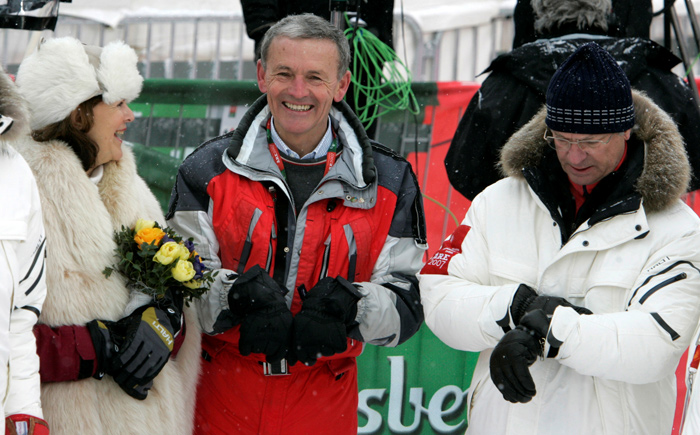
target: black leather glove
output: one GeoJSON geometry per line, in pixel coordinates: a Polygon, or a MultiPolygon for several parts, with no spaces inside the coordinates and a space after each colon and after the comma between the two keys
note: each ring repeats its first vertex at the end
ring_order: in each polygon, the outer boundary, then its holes
{"type": "MultiPolygon", "coordinates": [[[[526,310],[526,313],[532,311],[540,309],[544,311],[545,314],[552,316],[555,310],[558,306],[570,307],[580,314],[592,314],[592,312],[586,308],[573,305],[565,299],[560,297],[542,295],[536,297],[529,305],[526,310]]],[[[522,320],[518,323],[519,325],[522,320]]]]}
{"type": "Polygon", "coordinates": [[[266,362],[275,363],[284,358],[290,348],[293,316],[286,303],[284,296],[288,291],[280,287],[262,267],[255,265],[236,279],[228,294],[229,307],[237,323],[241,324],[240,330],[239,349],[241,355],[248,355],[252,353],[262,353],[266,355],[266,362]]]}
{"type": "Polygon", "coordinates": [[[513,297],[513,299],[510,308],[511,317],[515,326],[519,325],[521,317],[527,312],[529,306],[537,297],[537,293],[530,287],[521,283],[513,297]]]}
{"type": "Polygon", "coordinates": [[[168,361],[174,345],[174,329],[171,325],[169,316],[154,303],[137,308],[132,314],[116,322],[95,320],[88,324],[98,360],[98,368],[111,375],[120,387],[130,396],[140,400],[145,399],[152,385],[152,381],[168,361]]]}
{"type": "Polygon", "coordinates": [[[545,339],[547,336],[551,322],[552,315],[548,314],[543,309],[536,309],[525,314],[521,320],[521,326],[530,331],[536,336],[538,340],[545,339]]]}
{"type": "Polygon", "coordinates": [[[112,376],[125,392],[131,396],[140,400],[145,399],[153,380],[166,364],[172,351],[174,343],[174,329],[170,321],[170,315],[154,305],[141,306],[129,316],[117,322],[126,324],[125,339],[115,357],[112,376]]]}
{"type": "Polygon", "coordinates": [[[293,362],[297,360],[307,365],[313,365],[320,356],[330,356],[345,351],[347,347],[347,331],[356,324],[355,319],[357,315],[357,303],[362,297],[353,284],[341,277],[333,278],[327,277],[319,281],[308,293],[303,302],[301,311],[294,317],[294,346],[292,354],[289,358],[293,362]]]}
{"type": "MultiPolygon", "coordinates": [[[[571,307],[580,314],[584,315],[593,314],[587,308],[575,306],[566,301],[561,298],[554,298],[557,302],[562,301],[565,303],[559,303],[556,305],[552,306],[551,301],[547,301],[544,305],[547,309],[538,308],[531,310],[522,317],[520,324],[523,327],[534,333],[539,340],[547,339],[553,313],[557,306],[562,306],[571,307]],[[551,312],[547,311],[551,308],[551,312]]],[[[550,347],[546,357],[551,358],[556,356],[562,343],[555,340],[549,340],[550,347]]],[[[543,345],[541,352],[545,349],[543,345]]],[[[535,306],[534,302],[531,306],[535,306]]]]}
{"type": "Polygon", "coordinates": [[[493,350],[490,359],[490,375],[493,382],[502,394],[505,400],[514,403],[528,403],[536,393],[535,385],[528,368],[534,363],[541,350],[541,346],[537,336],[522,326],[519,326],[505,334],[493,350]]]}

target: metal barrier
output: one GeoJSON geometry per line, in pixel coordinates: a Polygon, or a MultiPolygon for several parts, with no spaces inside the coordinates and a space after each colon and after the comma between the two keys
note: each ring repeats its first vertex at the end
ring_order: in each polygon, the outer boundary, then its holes
{"type": "MultiPolygon", "coordinates": [[[[0,63],[12,74],[27,52],[31,52],[42,37],[73,36],[87,44],[100,45],[119,39],[134,47],[140,55],[140,69],[145,78],[230,79],[254,79],[253,42],[247,37],[241,13],[200,13],[195,10],[189,15],[156,14],[149,16],[125,16],[109,24],[91,19],[60,15],[55,31],[33,32],[10,29],[0,29],[0,63]]],[[[496,53],[510,49],[512,26],[509,13],[503,13],[493,18],[448,30],[425,32],[414,15],[396,12],[394,16],[395,52],[410,67],[414,81],[473,80],[479,72],[486,68],[496,53]],[[464,50],[466,44],[470,49],[464,50]]]]}
{"type": "Polygon", "coordinates": [[[241,14],[230,14],[209,14],[189,16],[128,16],[123,18],[116,27],[112,28],[94,21],[71,17],[60,17],[56,30],[56,36],[74,36],[88,44],[103,45],[112,40],[119,39],[123,40],[136,49],[140,56],[141,71],[145,78],[178,78],[243,79],[244,43],[247,38],[241,14]]]}
{"type": "MultiPolygon", "coordinates": [[[[178,78],[243,79],[244,47],[248,41],[241,13],[203,14],[194,11],[190,16],[178,15],[125,16],[112,26],[93,20],[61,15],[53,36],[74,36],[87,44],[103,45],[113,40],[123,40],[139,53],[141,73],[147,78],[178,78]]],[[[0,28],[0,45],[3,49],[0,60],[5,68],[13,72],[27,51],[32,51],[42,37],[52,37],[52,31],[34,32],[0,28]]]]}
{"type": "MultiPolygon", "coordinates": [[[[175,78],[228,80],[254,79],[253,42],[247,37],[241,12],[200,12],[193,10],[189,15],[154,12],[150,15],[125,15],[109,23],[64,15],[59,15],[55,36],[75,36],[87,44],[102,45],[112,40],[121,39],[136,49],[140,56],[142,74],[147,78],[175,78]]],[[[410,67],[414,81],[423,82],[482,80],[478,76],[498,54],[511,49],[513,32],[512,12],[509,8],[497,10],[486,8],[483,12],[462,13],[458,20],[451,16],[452,24],[440,26],[434,24],[420,25],[427,17],[394,12],[394,42],[396,54],[410,67]]],[[[0,63],[12,74],[27,52],[31,52],[42,37],[52,37],[52,31],[36,32],[0,28],[0,63]]],[[[664,16],[656,16],[652,23],[651,32],[652,39],[661,43],[665,37],[663,33],[664,16]]],[[[681,11],[679,26],[685,35],[693,35],[689,14],[681,11]]],[[[687,57],[692,59],[697,53],[692,36],[682,36],[692,48],[687,57]]],[[[671,45],[678,54],[678,41],[672,41],[671,45]]],[[[700,71],[700,66],[694,65],[693,71],[700,71]]],[[[682,66],[676,72],[684,73],[682,66]]]]}

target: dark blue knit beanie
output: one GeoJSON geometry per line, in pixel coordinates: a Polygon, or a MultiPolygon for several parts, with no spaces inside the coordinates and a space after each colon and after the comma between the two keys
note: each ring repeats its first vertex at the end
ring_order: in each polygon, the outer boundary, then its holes
{"type": "Polygon", "coordinates": [[[547,114],[546,125],[552,130],[570,133],[589,134],[609,133],[626,131],[634,126],[634,108],[629,81],[624,72],[610,54],[595,43],[588,43],[578,48],[557,70],[550,81],[546,95],[547,114]]]}

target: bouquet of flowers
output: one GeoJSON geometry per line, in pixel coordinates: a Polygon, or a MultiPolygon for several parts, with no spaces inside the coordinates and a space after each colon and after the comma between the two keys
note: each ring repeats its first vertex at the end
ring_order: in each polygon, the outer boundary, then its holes
{"type": "Polygon", "coordinates": [[[159,298],[163,296],[169,288],[180,288],[186,301],[201,297],[208,289],[208,284],[213,281],[215,273],[205,267],[191,239],[185,240],[169,227],[162,228],[154,221],[139,219],[133,228],[122,227],[121,231],[115,231],[115,239],[117,246],[115,251],[120,263],[103,269],[103,273],[108,279],[114,271],[124,276],[133,290],[151,297],[159,298]]]}

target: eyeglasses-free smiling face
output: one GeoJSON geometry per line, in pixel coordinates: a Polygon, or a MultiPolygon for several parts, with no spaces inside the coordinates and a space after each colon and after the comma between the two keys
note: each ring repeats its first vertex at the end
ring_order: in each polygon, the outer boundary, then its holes
{"type": "Polygon", "coordinates": [[[346,71],[339,79],[338,74],[339,55],[335,43],[329,40],[303,39],[292,39],[280,36],[274,39],[269,48],[265,70],[259,60],[257,67],[257,79],[260,90],[267,95],[268,104],[274,118],[274,127],[286,145],[302,156],[313,150],[321,139],[327,128],[328,117],[333,101],[339,102],[343,99],[350,82],[350,72],[346,71]]]}
{"type": "Polygon", "coordinates": [[[621,133],[588,134],[566,133],[562,132],[545,130],[544,138],[555,151],[562,168],[572,182],[579,185],[588,185],[597,183],[617,167],[625,151],[625,142],[630,138],[631,129],[621,133]]]}
{"type": "Polygon", "coordinates": [[[93,110],[94,121],[93,125],[87,134],[98,146],[98,153],[93,167],[88,172],[97,167],[108,162],[121,160],[122,154],[122,137],[127,128],[127,124],[134,120],[134,114],[123,99],[111,105],[101,102],[96,105],[93,110]]]}

